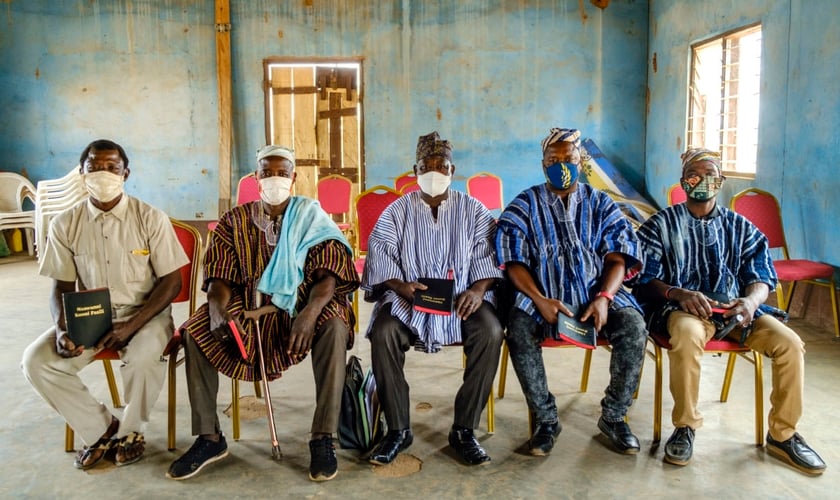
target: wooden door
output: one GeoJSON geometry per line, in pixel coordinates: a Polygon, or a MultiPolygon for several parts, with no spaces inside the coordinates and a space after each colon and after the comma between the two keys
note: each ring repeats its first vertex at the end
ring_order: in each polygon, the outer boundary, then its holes
{"type": "Polygon", "coordinates": [[[361,62],[292,62],[282,59],[271,59],[265,61],[266,77],[266,136],[269,143],[291,146],[295,150],[297,178],[295,185],[295,194],[317,198],[317,183],[319,178],[329,175],[338,174],[349,178],[354,183],[354,196],[362,189],[363,169],[363,149],[360,77],[361,73],[361,62]]]}

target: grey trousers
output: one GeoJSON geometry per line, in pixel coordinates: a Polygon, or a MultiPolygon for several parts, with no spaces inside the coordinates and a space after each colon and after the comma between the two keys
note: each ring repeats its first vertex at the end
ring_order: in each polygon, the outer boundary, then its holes
{"type": "MultiPolygon", "coordinates": [[[[316,406],[310,433],[337,434],[342,393],[345,378],[346,348],[350,332],[339,318],[334,318],[325,322],[315,336],[310,354],[315,383],[315,392],[316,406]]],[[[219,385],[219,374],[191,337],[184,338],[185,346],[187,383],[192,415],[192,435],[213,434],[221,432],[217,411],[217,397],[219,385]]]]}
{"type": "MultiPolygon", "coordinates": [[[[462,385],[456,395],[454,405],[454,425],[471,429],[477,428],[483,410],[489,396],[498,366],[503,331],[492,306],[485,301],[480,308],[462,323],[463,351],[467,358],[462,385]]],[[[409,387],[404,374],[405,354],[414,344],[416,337],[407,326],[391,315],[391,304],[383,307],[374,319],[369,336],[371,344],[372,368],[377,384],[378,396],[390,430],[401,430],[410,428],[409,387]]]]}
{"type": "MultiPolygon", "coordinates": [[[[601,403],[604,420],[615,422],[623,419],[632,402],[632,397],[637,387],[643,360],[647,333],[643,317],[633,308],[609,309],[606,326],[600,331],[608,340],[613,349],[610,362],[610,380],[601,403]]],[[[542,355],[543,327],[530,316],[519,308],[513,308],[510,313],[507,341],[513,366],[519,380],[529,408],[534,417],[534,422],[553,422],[557,420],[557,409],[554,396],[548,390],[544,361],[542,355]]]]}

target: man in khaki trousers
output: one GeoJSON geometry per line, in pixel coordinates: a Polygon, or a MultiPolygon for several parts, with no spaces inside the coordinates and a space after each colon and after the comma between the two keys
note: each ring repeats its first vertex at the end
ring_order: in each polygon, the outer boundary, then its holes
{"type": "Polygon", "coordinates": [[[683,153],[681,185],[687,194],[687,201],[660,211],[643,224],[638,233],[645,253],[645,264],[635,291],[643,303],[652,328],[670,334],[670,388],[674,401],[672,419],[675,429],[665,446],[665,461],[675,465],[685,465],[691,460],[695,431],[702,426],[703,420],[697,409],[701,363],[704,347],[722,324],[738,323],[730,335],[743,339],[746,346],[772,359],[772,379],[771,408],[768,418],[767,450],[769,454],[808,474],[819,475],[825,470],[826,464],[795,430],[802,413],[804,381],[804,345],[798,335],[775,317],[772,309],[764,304],[770,290],[776,286],[777,278],[765,236],[743,216],[717,205],[716,196],[724,179],[721,173],[719,153],[697,147],[683,153]]]}
{"type": "Polygon", "coordinates": [[[100,462],[111,448],[115,448],[114,460],[117,466],[135,463],[145,451],[143,431],[165,380],[165,364],[161,360],[161,354],[174,329],[170,305],[181,289],[180,268],[189,262],[166,213],[124,193],[123,186],[129,175],[128,158],[123,148],[112,141],[98,139],[87,146],[80,157],[80,171],[90,198],[64,211],[52,221],[40,266],[40,274],[54,280],[50,303],[54,325],[28,346],[23,355],[22,366],[24,374],[37,393],[60,414],[88,446],[76,455],[74,465],[80,469],[88,469],[100,462]],[[68,337],[61,295],[77,290],[89,290],[107,287],[110,295],[113,328],[102,337],[94,348],[79,347],[68,337]],[[119,351],[126,406],[120,420],[91,395],[77,373],[93,361],[99,348],[110,348],[119,351]]]}

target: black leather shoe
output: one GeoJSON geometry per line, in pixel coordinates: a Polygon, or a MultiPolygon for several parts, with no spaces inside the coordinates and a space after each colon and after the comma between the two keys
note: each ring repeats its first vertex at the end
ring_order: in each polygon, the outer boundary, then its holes
{"type": "Polygon", "coordinates": [[[610,422],[601,417],[598,422],[598,427],[601,431],[611,442],[618,452],[625,454],[635,454],[639,452],[640,446],[638,439],[632,432],[628,424],[623,420],[616,422],[610,422]]]}
{"type": "Polygon", "coordinates": [[[453,426],[448,436],[449,444],[468,465],[483,465],[490,462],[491,458],[488,456],[475,437],[473,430],[466,428],[453,426]]]}
{"type": "Polygon", "coordinates": [[[379,444],[371,453],[369,457],[370,463],[378,465],[386,465],[392,462],[400,452],[408,448],[413,442],[413,436],[410,429],[404,429],[402,430],[393,430],[389,431],[379,444]]]}
{"type": "Polygon", "coordinates": [[[767,443],[766,449],[772,456],[788,463],[797,469],[805,473],[813,475],[818,475],[823,473],[826,467],[825,463],[821,458],[805,441],[797,432],[792,437],[785,441],[780,442],[773,439],[768,432],[766,438],[767,443]]]}
{"type": "Polygon", "coordinates": [[[538,423],[529,442],[530,454],[537,456],[544,456],[549,454],[555,443],[555,438],[562,431],[562,426],[558,421],[551,422],[542,422],[538,423]]]}
{"type": "Polygon", "coordinates": [[[676,428],[666,443],[664,461],[671,464],[683,466],[688,464],[692,456],[693,450],[694,430],[688,426],[676,428]]]}

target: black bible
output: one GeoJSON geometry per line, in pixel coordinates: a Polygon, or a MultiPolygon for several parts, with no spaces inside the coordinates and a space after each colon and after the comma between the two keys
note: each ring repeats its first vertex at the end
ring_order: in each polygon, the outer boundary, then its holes
{"type": "Polygon", "coordinates": [[[427,290],[416,290],[414,296],[414,301],[413,305],[415,310],[432,314],[445,315],[451,315],[453,306],[454,279],[447,279],[419,278],[417,281],[427,286],[427,290]]]}
{"type": "Polygon", "coordinates": [[[561,312],[558,313],[557,331],[560,338],[569,342],[579,347],[587,349],[595,349],[597,345],[597,333],[594,325],[591,319],[585,322],[579,320],[579,312],[577,308],[565,304],[574,317],[570,317],[561,312]]]}
{"type": "Polygon", "coordinates": [[[102,337],[112,329],[112,319],[110,295],[108,288],[95,289],[64,293],[62,297],[66,328],[70,338],[76,346],[83,346],[87,348],[94,347],[102,337]]]}

